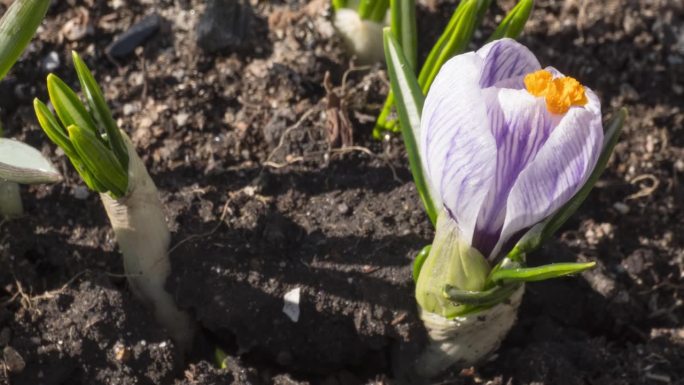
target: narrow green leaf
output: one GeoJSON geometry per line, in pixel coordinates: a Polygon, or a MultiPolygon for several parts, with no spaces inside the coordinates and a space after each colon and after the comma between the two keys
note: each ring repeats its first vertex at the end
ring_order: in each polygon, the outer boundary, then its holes
{"type": "Polygon", "coordinates": [[[374,4],[371,12],[368,19],[378,23],[382,23],[385,19],[389,6],[390,0],[377,0],[374,4]]]}
{"type": "Polygon", "coordinates": [[[514,284],[499,285],[487,290],[481,291],[470,291],[458,289],[457,287],[449,285],[445,285],[443,292],[444,297],[456,304],[468,305],[482,307],[491,306],[502,302],[508,298],[519,286],[519,284],[512,283],[514,284]]]}
{"type": "Polygon", "coordinates": [[[374,5],[377,0],[360,0],[358,5],[357,12],[361,20],[366,20],[369,18],[372,11],[374,5]]]}
{"type": "Polygon", "coordinates": [[[390,24],[391,32],[398,41],[401,48],[406,56],[407,61],[414,73],[417,69],[417,35],[416,16],[415,12],[416,7],[415,0],[391,0],[390,5],[390,24]]]}
{"type": "Polygon", "coordinates": [[[91,112],[99,126],[104,128],[107,135],[107,139],[116,156],[124,169],[128,169],[128,153],[119,129],[116,124],[106,103],[102,92],[89,69],[76,52],[72,52],[72,57],[76,71],[91,112]]]}
{"type": "Polygon", "coordinates": [[[97,129],[92,118],[83,105],[77,94],[57,76],[53,74],[49,74],[47,78],[47,86],[50,99],[61,122],[64,127],[75,125],[89,130],[100,138],[102,133],[97,129]]]}
{"type": "Polygon", "coordinates": [[[42,21],[50,5],[50,0],[15,0],[5,13],[0,21],[0,79],[2,79],[16,62],[25,48],[28,44],[42,21]]]}
{"type": "Polygon", "coordinates": [[[507,37],[515,39],[521,34],[534,6],[534,0],[520,0],[506,16],[489,38],[488,41],[492,41],[507,37]]]}
{"type": "Polygon", "coordinates": [[[614,148],[618,141],[623,125],[628,113],[626,108],[621,108],[615,115],[608,125],[604,135],[604,141],[602,150],[596,165],[591,174],[581,189],[562,207],[553,215],[530,229],[521,239],[513,249],[506,257],[515,261],[520,260],[521,256],[536,249],[562,226],[566,221],[579,207],[584,201],[606,167],[614,148]]]}
{"type": "Polygon", "coordinates": [[[424,104],[424,96],[409,65],[408,64],[398,43],[387,27],[383,34],[384,39],[385,55],[387,62],[388,71],[391,82],[391,88],[395,94],[401,129],[408,155],[410,168],[419,194],[422,200],[428,215],[434,226],[436,222],[437,214],[428,186],[424,177],[416,140],[419,136],[421,112],[424,104]]]}
{"type": "MultiPolygon", "coordinates": [[[[441,66],[449,59],[455,55],[463,52],[469,45],[475,30],[489,5],[492,0],[463,0],[458,5],[445,29],[429,53],[418,75],[418,82],[424,94],[428,91],[441,66]]],[[[380,139],[383,131],[397,132],[398,128],[395,120],[389,119],[394,100],[393,92],[391,90],[377,119],[373,132],[373,138],[380,139]]]]}
{"type": "Polygon", "coordinates": [[[338,10],[347,6],[347,1],[345,0],[332,0],[332,6],[334,10],[338,10]]]}
{"type": "Polygon", "coordinates": [[[36,98],[34,100],[34,109],[38,120],[41,127],[50,139],[61,148],[70,157],[76,154],[75,149],[74,149],[66,132],[49,109],[43,102],[36,98]]]}
{"type": "Polygon", "coordinates": [[[432,245],[427,245],[417,254],[414,260],[412,271],[412,275],[414,282],[417,282],[420,272],[425,261],[429,255],[432,245]]]}
{"type": "Polygon", "coordinates": [[[597,264],[594,262],[586,263],[558,263],[535,267],[523,267],[508,269],[499,269],[491,275],[491,280],[496,283],[511,282],[529,282],[546,280],[560,277],[579,273],[588,269],[592,268],[597,264]]]}
{"type": "Polygon", "coordinates": [[[127,171],[123,169],[111,150],[106,147],[91,130],[83,129],[75,125],[72,125],[67,128],[71,140],[76,150],[90,172],[97,180],[101,182],[107,190],[116,198],[122,197],[126,194],[128,182],[128,178],[127,171]]]}
{"type": "Polygon", "coordinates": [[[444,63],[456,54],[462,53],[468,46],[471,40],[476,27],[478,11],[480,10],[480,2],[477,0],[463,0],[465,4],[456,22],[444,41],[443,45],[437,54],[434,62],[430,66],[424,65],[419,76],[419,83],[424,93],[426,94],[439,71],[444,63]]]}
{"type": "Polygon", "coordinates": [[[90,173],[85,166],[67,134],[60,124],[46,105],[36,98],[34,101],[34,108],[40,125],[48,137],[63,150],[76,170],[89,188],[95,191],[102,192],[108,191],[102,185],[102,183],[96,180],[90,173]]]}

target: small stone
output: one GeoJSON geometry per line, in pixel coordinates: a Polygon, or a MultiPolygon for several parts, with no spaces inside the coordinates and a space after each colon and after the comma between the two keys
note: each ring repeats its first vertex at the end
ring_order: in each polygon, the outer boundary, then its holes
{"type": "Polygon", "coordinates": [[[184,112],[179,112],[181,113],[176,114],[174,118],[175,122],[176,122],[177,126],[182,127],[186,125],[190,116],[189,114],[184,112]]]}
{"type": "Polygon", "coordinates": [[[301,288],[297,287],[297,288],[291,290],[284,295],[284,300],[283,313],[293,322],[298,322],[300,315],[300,307],[299,307],[301,295],[301,288]]]}
{"type": "Polygon", "coordinates": [[[122,59],[134,52],[136,48],[140,46],[159,31],[162,23],[162,18],[158,14],[154,13],[145,17],[135,24],[130,27],[127,31],[117,37],[106,49],[107,54],[112,57],[118,59],[122,59]]]}
{"type": "Polygon", "coordinates": [[[25,367],[25,362],[22,356],[15,349],[10,346],[6,346],[3,350],[3,357],[6,366],[9,371],[13,373],[19,373],[23,371],[25,367]]]}
{"type": "Polygon", "coordinates": [[[88,198],[90,194],[90,193],[89,189],[85,186],[79,185],[81,186],[76,186],[73,190],[73,194],[76,199],[80,200],[84,200],[88,198]]]}
{"type": "Polygon", "coordinates": [[[131,354],[131,350],[122,343],[118,342],[113,346],[114,357],[116,361],[123,363],[127,362],[130,358],[131,354]]]}
{"type": "Polygon", "coordinates": [[[350,212],[350,208],[349,207],[346,203],[342,203],[337,206],[337,209],[339,213],[345,215],[349,213],[350,212]]]}
{"type": "Polygon", "coordinates": [[[43,67],[44,71],[48,72],[52,72],[56,70],[60,65],[60,61],[58,53],[54,51],[52,51],[47,54],[43,60],[43,67]]]}
{"type": "Polygon", "coordinates": [[[621,214],[625,215],[629,213],[630,209],[629,206],[624,203],[620,202],[616,202],[615,204],[614,202],[613,208],[621,214]]]}
{"type": "Polygon", "coordinates": [[[245,47],[250,24],[252,17],[252,11],[249,2],[242,0],[209,0],[205,10],[199,21],[197,29],[197,43],[204,50],[208,52],[213,52],[225,50],[235,51],[245,47]]]}

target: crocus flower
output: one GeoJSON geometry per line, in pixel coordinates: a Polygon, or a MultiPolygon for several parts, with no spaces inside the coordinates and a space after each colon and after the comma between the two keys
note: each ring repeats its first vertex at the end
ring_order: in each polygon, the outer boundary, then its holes
{"type": "Polygon", "coordinates": [[[456,56],[442,67],[426,98],[421,121],[420,148],[423,165],[436,203],[456,225],[462,241],[468,243],[491,261],[496,258],[504,246],[509,246],[519,238],[522,232],[555,212],[579,190],[592,171],[600,154],[603,138],[600,103],[593,91],[551,67],[542,69],[537,59],[527,48],[511,39],[502,39],[488,44],[477,51],[456,56]]]}
{"type": "Polygon", "coordinates": [[[415,295],[431,342],[415,366],[419,374],[429,377],[456,363],[465,366],[474,365],[495,350],[514,323],[525,286],[521,284],[511,286],[507,293],[502,285],[490,289],[488,278],[493,264],[499,262],[526,230],[553,214],[580,190],[595,168],[603,146],[603,131],[599,100],[591,90],[551,67],[542,69],[537,59],[527,48],[511,39],[503,39],[488,44],[479,50],[454,57],[441,68],[426,98],[422,113],[419,141],[419,152],[432,199],[439,211],[434,242],[418,276],[415,295]],[[454,300],[447,287],[457,288],[462,293],[479,295],[493,291],[505,294],[474,309],[454,300]]]}

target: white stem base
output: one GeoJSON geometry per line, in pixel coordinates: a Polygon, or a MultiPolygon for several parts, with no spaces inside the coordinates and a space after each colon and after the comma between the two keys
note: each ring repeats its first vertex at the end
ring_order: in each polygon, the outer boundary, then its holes
{"type": "Polygon", "coordinates": [[[524,284],[506,301],[482,312],[472,314],[462,317],[457,317],[451,320],[436,314],[427,312],[421,310],[421,317],[428,332],[430,342],[428,346],[415,363],[415,370],[421,377],[430,378],[436,376],[452,366],[467,367],[474,365],[480,362],[497,349],[515,322],[524,291],[524,284]]]}
{"type": "Polygon", "coordinates": [[[24,211],[19,186],[17,183],[6,181],[0,181],[0,217],[10,218],[14,218],[22,216],[24,211]]]}
{"type": "Polygon", "coordinates": [[[120,199],[114,199],[108,194],[100,194],[101,198],[114,230],[119,247],[123,255],[124,269],[133,293],[153,309],[158,322],[168,329],[176,344],[184,350],[190,347],[192,340],[192,325],[189,315],[178,309],[172,296],[165,290],[164,286],[171,269],[168,253],[170,241],[170,235],[162,209],[157,190],[142,161],[137,155],[128,137],[124,136],[130,158],[129,163],[129,181],[128,194],[120,199]]]}
{"type": "Polygon", "coordinates": [[[361,20],[357,12],[351,9],[344,8],[336,11],[333,20],[333,24],[342,37],[349,48],[359,59],[360,64],[372,64],[384,61],[383,28],[383,24],[368,20],[361,20]]]}

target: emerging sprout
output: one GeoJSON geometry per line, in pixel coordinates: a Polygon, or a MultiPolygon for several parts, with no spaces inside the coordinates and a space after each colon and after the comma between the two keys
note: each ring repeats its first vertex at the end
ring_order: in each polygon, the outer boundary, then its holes
{"type": "Polygon", "coordinates": [[[437,226],[433,245],[421,252],[415,263],[416,297],[431,343],[415,364],[415,372],[429,378],[456,364],[467,366],[478,363],[496,349],[514,323],[526,283],[575,274],[592,267],[594,263],[563,263],[534,267],[525,267],[525,254],[535,250],[558,229],[579,206],[604,170],[618,137],[627,112],[621,110],[603,132],[600,103],[593,91],[550,67],[542,70],[533,53],[511,39],[495,40],[477,51],[456,56],[441,68],[426,99],[417,79],[410,70],[396,36],[385,30],[385,48],[392,89],[396,95],[400,124],[407,148],[414,179],[429,216],[437,226]]]}
{"type": "Polygon", "coordinates": [[[383,61],[382,31],[389,6],[390,0],[333,0],[332,3],[334,12],[333,23],[352,53],[356,55],[361,63],[368,64],[383,61]]]}
{"type": "MultiPolygon", "coordinates": [[[[49,162],[43,158],[37,150],[15,141],[1,139],[3,132],[0,128],[0,216],[9,217],[15,217],[23,214],[23,208],[18,183],[46,183],[58,181],[60,177],[49,162]]],[[[0,80],[4,77],[12,67],[30,41],[45,15],[50,4],[50,0],[15,0],[0,20],[0,80]]]]}
{"type": "Polygon", "coordinates": [[[51,163],[36,149],[16,140],[0,138],[0,215],[11,218],[22,215],[23,209],[18,184],[32,184],[53,183],[61,180],[61,176],[51,163]]]}
{"type": "Polygon", "coordinates": [[[38,99],[34,100],[35,113],[41,126],[50,139],[64,151],[88,187],[99,193],[115,233],[117,241],[123,255],[124,269],[133,293],[153,308],[158,322],[167,327],[177,344],[182,348],[188,348],[192,338],[191,322],[187,314],[179,310],[170,294],[164,290],[164,284],[170,272],[168,254],[170,235],[164,216],[156,187],[126,134],[118,128],[105,101],[101,90],[87,66],[74,51],[73,60],[87,104],[83,104],[76,93],[55,75],[51,74],[46,78],[50,99],[55,109],[57,117],[38,99]]]}

